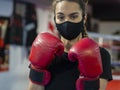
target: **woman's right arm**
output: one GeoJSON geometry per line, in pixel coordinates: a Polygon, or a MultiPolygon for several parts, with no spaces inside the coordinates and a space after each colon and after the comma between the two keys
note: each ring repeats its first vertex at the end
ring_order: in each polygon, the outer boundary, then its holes
{"type": "Polygon", "coordinates": [[[45,90],[45,87],[43,85],[39,85],[35,84],[30,81],[29,83],[28,90],[45,90]]]}

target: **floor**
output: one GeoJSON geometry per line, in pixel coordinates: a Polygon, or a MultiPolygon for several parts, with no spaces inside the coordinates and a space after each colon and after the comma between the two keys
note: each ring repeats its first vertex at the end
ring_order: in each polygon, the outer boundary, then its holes
{"type": "Polygon", "coordinates": [[[29,72],[27,65],[29,64],[26,62],[22,64],[17,67],[16,67],[12,70],[7,71],[9,72],[1,72],[0,75],[0,90],[27,90],[28,84],[28,70],[29,72]]]}
{"type": "Polygon", "coordinates": [[[107,86],[107,89],[105,90],[120,90],[120,80],[114,80],[110,82],[109,82],[107,86]]]}

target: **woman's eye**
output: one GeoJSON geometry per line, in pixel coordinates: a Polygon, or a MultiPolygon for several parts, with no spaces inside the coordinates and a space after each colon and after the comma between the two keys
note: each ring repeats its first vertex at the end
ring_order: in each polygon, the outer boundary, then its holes
{"type": "Polygon", "coordinates": [[[57,17],[60,21],[64,20],[65,17],[63,16],[57,16],[57,17]]]}
{"type": "Polygon", "coordinates": [[[79,16],[75,15],[70,16],[71,19],[75,19],[79,16]]]}

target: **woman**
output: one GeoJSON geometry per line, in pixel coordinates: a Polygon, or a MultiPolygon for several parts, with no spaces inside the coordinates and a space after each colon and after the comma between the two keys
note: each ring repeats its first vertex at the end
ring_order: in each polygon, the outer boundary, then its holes
{"type": "MultiPolygon", "coordinates": [[[[64,45],[64,53],[60,57],[58,56],[57,55],[51,63],[50,62],[48,68],[44,68],[51,73],[51,78],[47,84],[43,84],[37,83],[41,81],[35,81],[31,82],[32,80],[30,82],[29,86],[29,90],[76,90],[76,86],[75,85],[76,81],[79,77],[80,73],[77,68],[78,67],[78,63],[76,62],[70,62],[68,58],[68,53],[71,47],[82,38],[87,37],[87,34],[85,29],[86,13],[85,5],[87,5],[87,1],[77,0],[55,0],[53,4],[54,12],[55,15],[54,18],[57,29],[60,34],[61,40],[64,45]]],[[[100,48],[100,51],[102,59],[103,72],[100,77],[100,89],[98,90],[105,90],[106,86],[108,81],[112,80],[111,68],[110,61],[110,56],[108,52],[104,48],[100,48]]],[[[33,72],[32,71],[32,76],[30,71],[30,79],[34,77],[34,78],[37,77],[38,73],[33,72]],[[34,76],[33,74],[34,73],[34,76]]],[[[47,72],[48,77],[47,81],[50,78],[48,73],[47,72]]],[[[30,55],[30,56],[32,59],[35,57],[30,55]]],[[[33,69],[35,67],[33,66],[29,66],[33,69]]],[[[84,89],[87,90],[95,90],[93,89],[84,89]]],[[[41,72],[40,70],[36,69],[34,70],[38,71],[37,70],[41,72]]],[[[30,59],[30,61],[32,61],[31,58],[30,59]]],[[[33,50],[30,51],[33,52],[33,50]]],[[[45,41],[47,40],[46,38],[45,41]]]]}

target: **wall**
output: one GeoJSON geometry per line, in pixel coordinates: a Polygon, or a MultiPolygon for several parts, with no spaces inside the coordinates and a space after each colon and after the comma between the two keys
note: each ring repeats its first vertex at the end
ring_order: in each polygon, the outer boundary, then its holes
{"type": "Polygon", "coordinates": [[[105,34],[111,34],[115,32],[117,30],[119,30],[120,32],[120,22],[109,22],[105,21],[107,22],[100,22],[100,31],[98,32],[105,34]]]}
{"type": "Polygon", "coordinates": [[[11,16],[13,9],[13,4],[12,0],[0,0],[0,16],[6,16],[7,17],[11,16]]]}
{"type": "Polygon", "coordinates": [[[42,32],[47,31],[48,27],[48,17],[49,11],[45,9],[41,9],[40,7],[37,7],[36,12],[37,10],[37,21],[38,23],[37,32],[42,32]]]}

